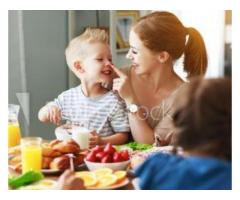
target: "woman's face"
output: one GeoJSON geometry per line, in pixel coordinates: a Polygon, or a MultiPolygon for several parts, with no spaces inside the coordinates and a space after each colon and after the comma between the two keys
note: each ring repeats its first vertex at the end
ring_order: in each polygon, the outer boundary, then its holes
{"type": "Polygon", "coordinates": [[[129,38],[130,48],[126,56],[126,58],[130,59],[132,62],[132,66],[137,74],[145,74],[152,73],[156,68],[157,63],[158,65],[157,55],[158,54],[154,53],[144,46],[144,45],[136,33],[132,30],[131,29],[129,38]]]}

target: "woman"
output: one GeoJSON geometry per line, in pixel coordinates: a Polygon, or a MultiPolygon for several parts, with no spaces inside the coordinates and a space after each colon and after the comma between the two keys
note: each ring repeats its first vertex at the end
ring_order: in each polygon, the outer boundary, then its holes
{"type": "Polygon", "coordinates": [[[129,112],[129,119],[132,135],[134,140],[140,143],[154,144],[160,146],[172,144],[174,140],[171,124],[172,118],[172,103],[177,91],[184,82],[173,70],[173,66],[175,61],[184,55],[184,70],[188,73],[188,78],[199,75],[203,76],[206,70],[207,64],[207,57],[204,42],[199,32],[193,28],[186,28],[173,13],[165,12],[155,12],[141,18],[131,29],[129,41],[130,45],[130,49],[126,57],[132,60],[132,66],[121,71],[112,65],[112,67],[118,76],[113,83],[113,90],[117,91],[127,104],[129,112]]]}
{"type": "Polygon", "coordinates": [[[175,145],[183,149],[183,156],[177,156],[165,154],[157,154],[147,160],[135,170],[137,178],[139,176],[139,185],[141,189],[231,189],[231,81],[228,79],[212,79],[206,80],[196,79],[186,87],[182,88],[176,100],[174,115],[173,120],[176,130],[177,137],[175,145]]]}

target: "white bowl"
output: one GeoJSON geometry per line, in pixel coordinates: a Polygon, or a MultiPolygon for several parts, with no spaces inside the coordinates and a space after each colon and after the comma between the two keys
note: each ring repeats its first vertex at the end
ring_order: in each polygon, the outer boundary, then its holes
{"type": "Polygon", "coordinates": [[[85,158],[84,160],[87,166],[90,171],[93,171],[97,169],[104,168],[109,168],[115,171],[120,170],[125,170],[129,164],[130,162],[130,160],[125,161],[121,162],[109,163],[103,163],[93,162],[87,161],[85,158]]]}
{"type": "Polygon", "coordinates": [[[58,126],[55,130],[55,134],[57,139],[62,141],[66,141],[72,138],[72,135],[67,131],[70,131],[66,129],[61,126],[59,128],[58,126]]]}

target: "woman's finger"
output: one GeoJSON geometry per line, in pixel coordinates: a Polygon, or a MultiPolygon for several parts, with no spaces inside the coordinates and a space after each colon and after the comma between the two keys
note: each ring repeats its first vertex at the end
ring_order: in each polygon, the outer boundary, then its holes
{"type": "Polygon", "coordinates": [[[122,77],[126,77],[127,75],[113,65],[110,65],[114,72],[121,78],[122,77]]]}

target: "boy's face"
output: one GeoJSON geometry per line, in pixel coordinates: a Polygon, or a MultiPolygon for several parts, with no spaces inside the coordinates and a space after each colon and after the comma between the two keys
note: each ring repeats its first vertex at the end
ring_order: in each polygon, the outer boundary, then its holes
{"type": "Polygon", "coordinates": [[[108,44],[100,43],[91,43],[86,45],[86,50],[84,58],[81,62],[81,67],[83,70],[80,77],[87,81],[94,82],[94,83],[111,82],[112,80],[112,76],[113,72],[110,65],[112,64],[112,57],[109,46],[108,44]]]}

